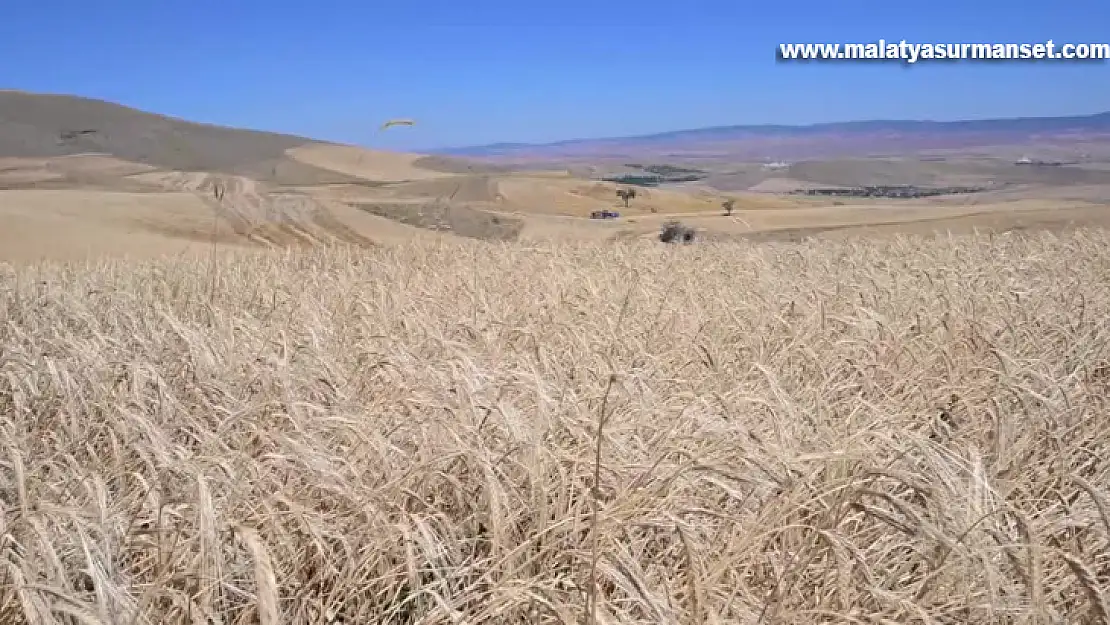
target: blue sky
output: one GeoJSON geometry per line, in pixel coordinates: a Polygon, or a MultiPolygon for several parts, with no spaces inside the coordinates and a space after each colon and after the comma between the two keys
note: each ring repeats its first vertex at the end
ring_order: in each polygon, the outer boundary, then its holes
{"type": "Polygon", "coordinates": [[[401,1],[393,5],[368,0],[294,1],[5,0],[0,16],[0,87],[91,96],[200,121],[279,131],[391,149],[417,149],[511,141],[527,142],[647,133],[712,125],[815,122],[878,118],[946,119],[1091,113],[1110,109],[1110,63],[921,63],[909,68],[894,64],[776,63],[778,43],[873,41],[880,38],[918,42],[1110,42],[1110,2],[1103,0],[1030,1],[1026,0],[839,1],[799,0],[788,2],[617,0],[530,2],[523,0],[401,1]],[[381,120],[399,116],[416,118],[419,126],[376,132],[381,120]]]}

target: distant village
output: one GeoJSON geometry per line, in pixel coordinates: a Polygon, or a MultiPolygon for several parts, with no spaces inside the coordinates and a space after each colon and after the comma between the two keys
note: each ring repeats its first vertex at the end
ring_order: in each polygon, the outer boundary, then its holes
{"type": "Polygon", "coordinates": [[[1059,161],[1048,161],[1037,159],[1033,159],[1026,156],[1015,161],[1014,165],[1019,165],[1041,167],[1057,167],[1070,164],[1076,164],[1074,163],[1067,163],[1059,161]]]}
{"type": "Polygon", "coordinates": [[[816,188],[797,190],[790,193],[799,195],[880,198],[887,198],[908,199],[947,195],[976,193],[984,190],[980,187],[947,187],[925,188],[909,185],[879,185],[875,186],[849,187],[845,188],[816,188]]]}

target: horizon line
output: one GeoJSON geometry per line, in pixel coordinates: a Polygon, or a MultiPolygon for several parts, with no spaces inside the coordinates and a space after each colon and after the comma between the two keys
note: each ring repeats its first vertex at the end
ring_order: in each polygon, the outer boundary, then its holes
{"type": "Polygon", "coordinates": [[[861,118],[819,122],[790,124],[774,123],[750,123],[722,124],[707,126],[694,126],[636,134],[581,137],[541,142],[501,141],[482,144],[460,145],[426,149],[435,152],[457,151],[506,147],[551,147],[583,142],[600,141],[616,141],[634,139],[646,139],[676,134],[738,129],[812,129],[827,126],[858,124],[908,123],[919,124],[946,124],[988,122],[1007,122],[1033,120],[1074,119],[1092,118],[1110,114],[1110,108],[1096,112],[1056,115],[1033,115],[998,117],[969,117],[950,119],[896,118],[861,118]]]}
{"type": "MultiPolygon", "coordinates": [[[[524,147],[529,148],[553,147],[586,142],[648,139],[678,134],[740,129],[788,129],[799,130],[841,125],[907,123],[914,124],[949,124],[987,122],[1008,122],[1034,120],[1081,119],[1110,115],[1110,109],[1095,112],[1057,115],[1033,115],[998,117],[968,117],[952,119],[891,118],[847,119],[832,121],[790,124],[774,123],[743,123],[694,126],[636,134],[581,137],[538,142],[516,141],[497,141],[489,143],[418,148],[409,151],[427,154],[441,154],[484,149],[524,147]]],[[[101,102],[196,125],[281,135],[300,138],[319,143],[342,144],[358,147],[366,147],[357,142],[329,140],[287,131],[268,129],[255,126],[237,126],[224,123],[200,121],[100,97],[70,92],[29,91],[24,89],[0,86],[0,93],[15,93],[32,96],[69,97],[101,102]]]]}

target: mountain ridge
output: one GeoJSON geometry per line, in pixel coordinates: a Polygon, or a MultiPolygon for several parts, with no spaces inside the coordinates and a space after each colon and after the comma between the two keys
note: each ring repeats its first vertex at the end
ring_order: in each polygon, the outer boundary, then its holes
{"type": "MultiPolygon", "coordinates": [[[[821,158],[904,154],[925,151],[1039,143],[1073,146],[1093,139],[1110,143],[1110,111],[1080,115],[1006,117],[944,121],[901,119],[854,120],[793,125],[781,124],[738,124],[674,130],[638,135],[568,139],[545,143],[511,142],[422,150],[429,157],[461,157],[488,161],[637,158],[748,160],[821,158]]],[[[0,157],[51,157],[100,152],[125,160],[176,170],[220,171],[255,177],[260,180],[296,184],[311,181],[343,181],[332,172],[325,173],[304,164],[291,162],[286,151],[305,145],[341,145],[334,142],[290,134],[193,121],[88,96],[0,89],[0,157]]]]}
{"type": "Polygon", "coordinates": [[[1030,116],[941,121],[937,120],[888,119],[856,120],[793,125],[779,124],[742,124],[683,129],[638,135],[570,139],[551,142],[524,143],[520,142],[452,147],[432,151],[436,153],[471,157],[551,154],[570,157],[580,152],[596,155],[633,155],[628,149],[646,146],[690,149],[699,145],[721,149],[731,147],[713,144],[721,142],[740,142],[821,140],[822,145],[773,146],[763,146],[770,152],[804,154],[809,149],[823,155],[840,151],[846,155],[867,151],[869,147],[847,145],[853,139],[871,139],[870,143],[880,146],[890,140],[907,138],[882,136],[897,133],[910,136],[917,149],[938,149],[967,147],[1043,139],[1040,135],[1049,133],[1059,137],[1065,133],[1092,132],[1110,137],[1110,111],[1089,114],[1062,116],[1030,116]]]}

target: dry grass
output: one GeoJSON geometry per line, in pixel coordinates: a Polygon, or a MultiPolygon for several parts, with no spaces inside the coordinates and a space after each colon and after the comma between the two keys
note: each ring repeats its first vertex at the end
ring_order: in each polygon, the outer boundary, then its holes
{"type": "Polygon", "coordinates": [[[0,623],[263,623],[582,623],[594,589],[598,623],[1105,623],[1110,579],[1110,438],[1106,417],[1110,394],[1110,234],[1082,231],[934,240],[909,238],[791,244],[567,244],[538,246],[461,242],[221,258],[212,269],[183,260],[0,271],[0,623]]]}

